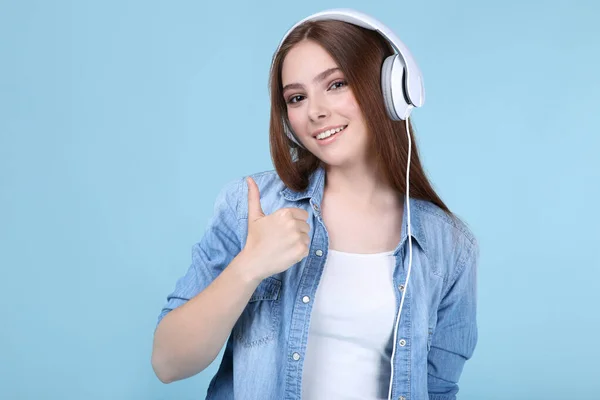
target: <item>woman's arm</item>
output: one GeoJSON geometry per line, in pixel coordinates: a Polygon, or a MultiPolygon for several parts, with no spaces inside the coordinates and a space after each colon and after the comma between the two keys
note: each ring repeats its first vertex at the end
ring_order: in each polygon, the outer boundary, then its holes
{"type": "Polygon", "coordinates": [[[254,269],[249,265],[252,261],[241,252],[207,288],[181,306],[168,313],[156,328],[152,356],[152,366],[157,376],[162,382],[167,383],[190,377],[204,370],[215,359],[260,281],[248,273],[254,269]]]}
{"type": "Polygon", "coordinates": [[[154,335],[151,363],[158,378],[165,383],[182,379],[200,372],[214,360],[231,331],[232,327],[258,284],[248,273],[251,261],[242,250],[242,244],[239,234],[239,224],[238,207],[242,179],[228,183],[220,192],[215,200],[213,214],[201,240],[192,247],[192,262],[185,275],[178,280],[173,291],[167,297],[167,302],[160,313],[154,335]]]}
{"type": "Polygon", "coordinates": [[[463,251],[455,271],[448,281],[447,288],[438,309],[438,321],[433,335],[428,358],[428,382],[429,400],[455,400],[459,389],[458,384],[465,362],[472,357],[477,342],[478,332],[476,319],[477,267],[479,252],[478,243],[470,241],[463,251]]]}

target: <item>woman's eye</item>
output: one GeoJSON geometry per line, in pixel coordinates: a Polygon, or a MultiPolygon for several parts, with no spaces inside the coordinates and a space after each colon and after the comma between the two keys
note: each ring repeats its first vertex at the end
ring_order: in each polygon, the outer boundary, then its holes
{"type": "Polygon", "coordinates": [[[331,86],[331,88],[336,89],[337,89],[347,84],[346,83],[346,82],[342,80],[343,81],[338,81],[334,82],[331,86]]]}
{"type": "Polygon", "coordinates": [[[288,99],[288,103],[295,103],[302,100],[303,96],[299,95],[295,96],[293,96],[288,99]]]}

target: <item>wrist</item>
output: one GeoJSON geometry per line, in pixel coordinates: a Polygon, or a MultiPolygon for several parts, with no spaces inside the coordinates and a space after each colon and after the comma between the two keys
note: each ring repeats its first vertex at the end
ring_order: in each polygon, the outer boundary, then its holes
{"type": "Polygon", "coordinates": [[[257,285],[265,278],[260,275],[259,270],[257,267],[256,257],[252,254],[246,249],[243,249],[235,258],[235,262],[230,265],[238,277],[239,277],[245,282],[243,283],[257,285]]]}

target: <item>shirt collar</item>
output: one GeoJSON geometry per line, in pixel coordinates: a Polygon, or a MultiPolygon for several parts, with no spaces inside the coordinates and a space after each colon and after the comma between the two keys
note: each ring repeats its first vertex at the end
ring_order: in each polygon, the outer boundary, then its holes
{"type": "MultiPolygon", "coordinates": [[[[286,186],[280,193],[284,198],[290,201],[299,201],[308,198],[311,205],[316,213],[320,213],[325,181],[325,171],[323,166],[319,166],[309,177],[309,184],[305,190],[298,192],[293,191],[286,186]]],[[[427,253],[427,247],[426,238],[423,230],[422,221],[421,208],[414,206],[417,200],[410,198],[411,237],[415,240],[424,252],[427,253]]],[[[401,239],[394,251],[394,255],[398,255],[408,238],[408,211],[407,202],[404,200],[404,206],[401,239]]]]}

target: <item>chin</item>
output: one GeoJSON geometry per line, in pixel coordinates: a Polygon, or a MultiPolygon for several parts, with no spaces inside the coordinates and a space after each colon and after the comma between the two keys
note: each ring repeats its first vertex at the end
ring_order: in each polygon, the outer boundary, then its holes
{"type": "Polygon", "coordinates": [[[352,162],[352,157],[348,157],[347,155],[333,156],[335,155],[329,155],[327,156],[318,156],[319,159],[325,164],[330,167],[342,167],[350,165],[352,162]]]}

